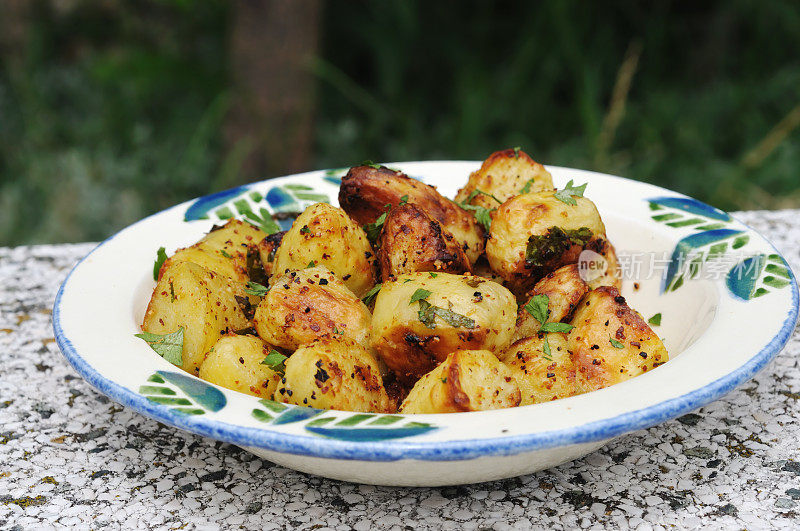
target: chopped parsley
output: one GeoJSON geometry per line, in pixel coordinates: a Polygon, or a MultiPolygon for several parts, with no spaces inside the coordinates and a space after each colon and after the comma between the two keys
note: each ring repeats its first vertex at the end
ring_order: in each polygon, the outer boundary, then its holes
{"type": "Polygon", "coordinates": [[[312,262],[311,260],[307,266],[307,268],[312,268],[316,266],[316,261],[312,260],[312,262]]]}
{"type": "Polygon", "coordinates": [[[576,187],[572,185],[574,180],[570,180],[564,188],[555,192],[554,197],[566,204],[573,206],[578,205],[574,197],[583,197],[584,192],[588,183],[576,187]]]}
{"type": "Polygon", "coordinates": [[[233,257],[223,249],[220,252],[221,255],[226,258],[230,259],[233,257]]]}
{"type": "Polygon", "coordinates": [[[515,146],[517,147],[512,148],[514,152],[514,155],[516,159],[519,159],[519,157],[521,149],[519,146],[515,146]]]}
{"type": "Polygon", "coordinates": [[[300,229],[300,233],[303,234],[307,234],[311,232],[308,226],[306,225],[305,225],[300,229]]]}
{"type": "Polygon", "coordinates": [[[447,383],[447,377],[444,377],[440,378],[441,382],[443,383],[447,383]]]}
{"type": "Polygon", "coordinates": [[[648,323],[655,326],[660,326],[661,324],[662,315],[661,313],[657,313],[648,319],[648,323]]]}
{"type": "MultiPolygon", "coordinates": [[[[544,334],[553,333],[569,333],[574,327],[569,324],[557,322],[547,322],[550,314],[549,305],[549,297],[545,294],[536,294],[523,308],[540,323],[540,327],[539,332],[544,334]]],[[[547,334],[543,339],[543,343],[542,347],[545,359],[552,362],[551,353],[547,334]]]]}
{"type": "Polygon", "coordinates": [[[248,281],[246,286],[244,290],[247,294],[260,297],[264,297],[270,289],[265,286],[258,283],[252,281],[248,281]]]}
{"type": "Polygon", "coordinates": [[[432,292],[428,290],[422,288],[418,288],[410,298],[409,304],[413,304],[415,302],[426,299],[432,292]]]}
{"type": "Polygon", "coordinates": [[[361,162],[360,166],[366,166],[370,167],[374,169],[380,169],[381,165],[376,163],[371,160],[365,160],[361,162]]]}
{"type": "Polygon", "coordinates": [[[531,185],[534,184],[535,180],[533,179],[529,179],[521,189],[520,188],[519,194],[526,194],[530,192],[531,185]]]}
{"type": "Polygon", "coordinates": [[[429,272],[430,277],[432,278],[436,278],[438,276],[437,273],[431,272],[429,272]]]}
{"type": "Polygon", "coordinates": [[[158,354],[167,361],[172,364],[178,366],[182,366],[182,352],[184,337],[184,327],[180,327],[176,332],[161,335],[145,332],[139,334],[135,334],[135,337],[142,339],[158,354]]]}
{"type": "Polygon", "coordinates": [[[285,374],[285,362],[287,357],[276,350],[272,349],[265,358],[265,359],[260,362],[261,365],[266,365],[273,371],[281,375],[285,374]]]}
{"type": "Polygon", "coordinates": [[[382,287],[382,283],[377,283],[373,288],[368,291],[362,299],[365,305],[369,305],[376,297],[378,293],[382,287]]]}
{"type": "Polygon", "coordinates": [[[624,345],[620,342],[614,339],[609,337],[609,341],[612,346],[618,349],[623,349],[624,347],[624,345]]]}
{"type": "Polygon", "coordinates": [[[160,270],[167,258],[164,247],[160,247],[157,252],[157,257],[154,264],[153,271],[153,276],[154,280],[158,280],[160,270]]]}
{"type": "Polygon", "coordinates": [[[380,235],[387,216],[389,212],[385,212],[377,218],[375,222],[366,224],[363,227],[366,233],[368,238],[371,242],[375,242],[380,235]]]}
{"type": "Polygon", "coordinates": [[[574,244],[583,246],[592,238],[593,234],[591,230],[586,227],[582,227],[578,229],[562,229],[556,226],[552,226],[544,235],[532,235],[528,239],[525,256],[526,263],[535,266],[544,266],[549,261],[560,256],[574,244]]]}
{"type": "Polygon", "coordinates": [[[402,206],[408,203],[409,197],[408,195],[404,195],[400,198],[399,205],[400,206],[402,206]]]}

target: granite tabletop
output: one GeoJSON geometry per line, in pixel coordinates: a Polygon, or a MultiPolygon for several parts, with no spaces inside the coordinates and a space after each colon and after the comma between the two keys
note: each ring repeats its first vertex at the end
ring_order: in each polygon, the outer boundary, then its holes
{"type": "MultiPolygon", "coordinates": [[[[0,528],[108,528],[383,529],[423,528],[442,529],[595,528],[799,528],[800,522],[800,334],[795,334],[785,350],[755,378],[717,402],[673,421],[622,437],[582,459],[546,471],[503,481],[447,488],[392,488],[358,485],[314,477],[280,467],[233,446],[173,429],[119,406],[87,385],[63,359],[53,339],[50,314],[56,291],[70,269],[93,244],[0,248],[0,528]]],[[[736,217],[765,234],[781,251],[795,271],[800,271],[800,211],[737,213],[736,217]]]]}

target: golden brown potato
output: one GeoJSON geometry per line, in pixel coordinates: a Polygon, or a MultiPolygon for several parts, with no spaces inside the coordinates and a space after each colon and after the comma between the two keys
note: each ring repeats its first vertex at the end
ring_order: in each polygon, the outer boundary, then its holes
{"type": "MultiPolygon", "coordinates": [[[[576,264],[570,264],[553,271],[537,282],[533,289],[527,294],[527,301],[537,295],[547,295],[549,300],[548,307],[550,311],[548,321],[559,322],[568,318],[588,290],[587,284],[582,280],[576,264]]],[[[521,305],[518,311],[516,326],[515,339],[531,337],[539,331],[540,323],[521,305]]]]}
{"type": "Polygon", "coordinates": [[[446,413],[488,410],[519,406],[521,399],[520,389],[510,369],[498,360],[492,352],[484,350],[464,350],[450,353],[440,365],[422,377],[414,386],[401,405],[400,412],[408,414],[415,413],[446,413]]]}
{"type": "Polygon", "coordinates": [[[281,378],[279,374],[261,363],[268,355],[272,347],[255,336],[228,334],[219,339],[205,355],[204,360],[200,366],[198,375],[202,379],[229,389],[271,400],[281,378]]]}
{"type": "Polygon", "coordinates": [[[287,231],[282,231],[268,235],[258,243],[258,250],[260,259],[264,273],[268,279],[273,273],[276,253],[287,231]]]}
{"type": "Polygon", "coordinates": [[[289,357],[285,364],[285,375],[277,389],[274,399],[287,403],[325,409],[334,409],[351,411],[384,413],[392,410],[389,398],[384,387],[377,363],[372,354],[349,338],[325,336],[316,341],[300,348],[289,357]]]}
{"type": "Polygon", "coordinates": [[[650,328],[640,315],[629,307],[624,299],[615,288],[602,286],[588,293],[581,302],[571,322],[574,327],[568,336],[568,346],[576,366],[576,386],[579,392],[587,392],[607,387],[639,375],[668,361],[668,354],[661,340],[650,328]]]}
{"type": "Polygon", "coordinates": [[[415,205],[407,204],[392,209],[387,216],[379,238],[378,257],[383,282],[400,274],[412,272],[440,271],[458,274],[471,271],[471,265],[460,245],[449,231],[442,228],[440,224],[415,205]]]}
{"type": "Polygon", "coordinates": [[[248,250],[254,246],[266,236],[264,232],[249,224],[232,218],[223,227],[216,227],[198,242],[190,247],[179,250],[162,265],[159,276],[168,269],[180,263],[189,262],[197,264],[209,270],[239,282],[246,282],[248,278],[248,250]]]}
{"type": "Polygon", "coordinates": [[[518,149],[508,149],[491,154],[484,162],[480,169],[471,174],[468,182],[458,193],[455,199],[457,203],[464,203],[476,189],[486,194],[479,193],[471,198],[470,204],[491,209],[499,207],[501,203],[523,192],[530,193],[555,189],[554,188],[551,174],[540,164],[531,159],[528,154],[518,149]]]}
{"type": "Polygon", "coordinates": [[[197,374],[204,355],[226,331],[242,330],[250,326],[236,298],[246,299],[242,284],[234,282],[228,278],[190,262],[180,262],[167,269],[162,268],[161,277],[156,286],[144,316],[142,330],[154,334],[173,333],[183,326],[182,368],[193,375],[197,374]]]}
{"type": "Polygon", "coordinates": [[[373,329],[372,344],[388,367],[405,383],[410,383],[428,372],[455,350],[480,349],[500,353],[510,344],[516,318],[517,308],[514,296],[503,286],[476,276],[425,272],[404,274],[384,284],[376,298],[372,321],[373,329]]]}
{"type": "Polygon", "coordinates": [[[341,209],[325,203],[317,203],[308,207],[294,222],[291,228],[284,236],[275,256],[273,274],[283,274],[288,271],[306,268],[309,264],[325,266],[344,282],[351,291],[360,297],[372,288],[376,281],[375,260],[371,246],[362,228],[357,224],[341,209]]]}
{"type": "Polygon", "coordinates": [[[502,360],[511,370],[521,390],[521,406],[545,402],[576,395],[575,378],[575,366],[568,348],[566,335],[558,333],[549,333],[546,337],[550,352],[549,356],[544,350],[545,334],[537,335],[516,341],[507,350],[502,360]]]}
{"type": "Polygon", "coordinates": [[[288,350],[293,350],[326,334],[341,335],[351,338],[365,347],[369,345],[371,316],[367,307],[344,283],[325,267],[319,266],[272,277],[270,289],[260,303],[255,313],[254,325],[260,337],[269,343],[288,350]]]}
{"type": "Polygon", "coordinates": [[[401,172],[397,172],[384,167],[359,166],[350,169],[342,181],[338,198],[341,206],[354,220],[363,225],[375,222],[388,208],[397,208],[404,196],[408,196],[407,203],[416,205],[452,234],[461,245],[470,262],[474,263],[484,250],[484,228],[476,222],[474,216],[443,196],[433,187],[411,178],[401,172]]]}
{"type": "Polygon", "coordinates": [[[574,197],[577,205],[573,206],[558,200],[551,191],[519,195],[505,202],[494,214],[489,239],[486,246],[486,254],[492,269],[504,279],[507,286],[518,292],[523,291],[548,272],[567,264],[577,262],[581,251],[585,248],[601,248],[605,239],[605,227],[595,206],[590,200],[582,197],[574,197]]]}
{"type": "Polygon", "coordinates": [[[613,287],[619,290],[622,286],[622,273],[614,246],[606,239],[596,251],[605,263],[605,268],[597,271],[586,271],[582,273],[587,282],[589,289],[595,289],[601,286],[606,286],[613,287]]]}

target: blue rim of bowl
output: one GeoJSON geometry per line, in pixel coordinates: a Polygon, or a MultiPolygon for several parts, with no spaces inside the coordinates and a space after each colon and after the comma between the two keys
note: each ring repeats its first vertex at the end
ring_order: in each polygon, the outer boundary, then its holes
{"type": "MultiPolygon", "coordinates": [[[[145,397],[103,376],[79,354],[63,330],[61,322],[61,301],[72,274],[98,249],[138,223],[137,222],[100,243],[73,267],[58,291],[53,308],[53,328],[56,341],[65,358],[90,385],[119,403],[156,420],[196,434],[238,445],[283,453],[328,459],[385,462],[409,459],[428,461],[457,461],[493,456],[507,456],[559,447],[600,442],[670,420],[703,406],[723,396],[758,373],[781,351],[791,337],[798,320],[798,285],[793,271],[788,267],[792,301],[786,317],[779,330],[760,351],[737,369],[698,389],[644,408],[605,419],[557,430],[485,439],[463,439],[451,441],[416,442],[406,441],[354,442],[278,432],[265,428],[245,427],[199,416],[184,415],[150,401],[145,397]]],[[[772,243],[757,231],[739,221],[749,231],[759,236],[778,254],[782,256],[772,243]]],[[[684,195],[657,187],[653,187],[679,195],[684,195]]],[[[159,215],[162,211],[139,221],[159,215]]]]}

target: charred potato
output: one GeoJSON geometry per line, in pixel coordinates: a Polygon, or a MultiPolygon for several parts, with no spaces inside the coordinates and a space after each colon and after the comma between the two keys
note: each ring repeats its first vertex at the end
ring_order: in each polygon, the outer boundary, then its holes
{"type": "Polygon", "coordinates": [[[221,227],[216,227],[198,242],[190,247],[179,250],[162,265],[159,275],[176,265],[180,263],[189,262],[197,264],[209,270],[239,282],[245,282],[249,279],[248,272],[248,251],[266,236],[264,232],[247,223],[232,219],[221,227]]]}
{"type": "Polygon", "coordinates": [[[462,203],[468,200],[470,204],[491,209],[497,208],[503,202],[521,193],[528,193],[551,190],[554,188],[551,174],[540,164],[531,159],[528,154],[518,149],[508,149],[493,153],[483,163],[480,169],[471,174],[468,182],[458,193],[455,199],[457,203],[462,203]]]}
{"type": "Polygon", "coordinates": [[[383,282],[400,274],[414,272],[438,271],[456,273],[471,272],[471,265],[459,243],[450,232],[442,228],[438,221],[434,220],[414,204],[405,204],[391,210],[386,217],[379,239],[378,258],[383,282]]]}
{"type": "Polygon", "coordinates": [[[575,366],[568,348],[566,335],[558,333],[552,333],[533,336],[519,340],[512,344],[501,359],[511,370],[521,390],[521,405],[531,405],[576,395],[575,378],[575,366]],[[545,338],[549,348],[549,355],[544,350],[545,338]]]}
{"type": "Polygon", "coordinates": [[[605,240],[605,227],[595,206],[590,200],[582,197],[574,197],[576,205],[569,205],[557,199],[552,191],[518,195],[502,204],[494,214],[489,239],[486,246],[486,254],[492,269],[505,280],[506,284],[513,290],[520,292],[529,287],[545,274],[563,265],[577,262],[583,248],[593,249],[602,248],[605,240]]]}
{"type": "Polygon", "coordinates": [[[209,382],[237,391],[271,400],[282,376],[261,363],[270,352],[271,347],[255,336],[230,334],[220,338],[206,354],[204,360],[199,368],[199,377],[209,382]]]}
{"type": "MultiPolygon", "coordinates": [[[[540,280],[528,294],[528,299],[538,295],[547,295],[549,301],[548,305],[549,313],[548,321],[555,322],[560,322],[571,316],[573,311],[588,290],[587,283],[581,278],[576,263],[562,267],[550,273],[540,280]]],[[[515,338],[519,339],[533,336],[539,331],[540,323],[526,310],[524,306],[520,306],[517,316],[515,338]]]]}
{"type": "Polygon", "coordinates": [[[317,203],[308,207],[294,222],[290,230],[283,236],[282,241],[275,255],[273,274],[283,274],[288,271],[306,268],[309,264],[325,266],[344,282],[351,291],[360,297],[374,286],[376,277],[375,262],[371,246],[362,228],[347,216],[343,210],[325,203],[317,203]]]}
{"type": "Polygon", "coordinates": [[[352,339],[365,347],[369,345],[371,316],[367,307],[344,283],[325,267],[319,266],[288,273],[272,279],[271,287],[255,311],[254,325],[260,337],[269,343],[288,350],[293,350],[326,334],[341,335],[352,339]]]}
{"type": "Polygon", "coordinates": [[[588,293],[581,302],[571,322],[574,327],[568,335],[568,348],[572,352],[576,368],[576,386],[579,392],[588,392],[607,387],[639,375],[668,361],[668,354],[661,340],[650,328],[640,315],[629,307],[624,299],[615,288],[602,286],[588,293]]]}
{"type": "Polygon", "coordinates": [[[189,262],[180,262],[167,269],[163,269],[145,313],[141,330],[155,334],[173,333],[183,326],[182,369],[196,376],[203,358],[225,331],[245,329],[250,325],[237,299],[247,300],[242,285],[224,276],[189,262]]]}
{"type": "Polygon", "coordinates": [[[411,178],[399,171],[394,171],[384,167],[360,166],[350,169],[342,181],[338,198],[341,206],[352,218],[362,225],[373,223],[390,208],[398,207],[403,197],[407,196],[407,203],[415,205],[439,222],[441,226],[452,234],[462,247],[470,262],[474,263],[484,250],[484,232],[482,226],[477,223],[474,216],[443,196],[433,187],[411,178]]]}
{"type": "Polygon", "coordinates": [[[382,413],[390,411],[391,405],[380,374],[378,364],[370,352],[348,338],[325,336],[314,342],[302,347],[292,354],[285,364],[285,375],[277,389],[275,399],[282,402],[324,409],[382,413]]]}
{"type": "Polygon", "coordinates": [[[453,351],[475,349],[502,352],[511,342],[517,310],[516,302],[513,295],[501,285],[472,275],[456,275],[445,273],[412,273],[402,275],[384,284],[377,296],[373,314],[373,335],[372,344],[388,367],[404,382],[410,383],[431,370],[453,351]]]}
{"type": "Polygon", "coordinates": [[[400,413],[448,413],[497,409],[519,406],[521,399],[521,392],[511,370],[497,359],[493,353],[485,350],[464,350],[450,353],[440,365],[422,377],[414,386],[400,407],[400,413]]]}
{"type": "Polygon", "coordinates": [[[269,235],[259,242],[257,247],[261,264],[265,275],[268,279],[274,272],[275,259],[278,249],[287,231],[281,231],[269,235]]]}

